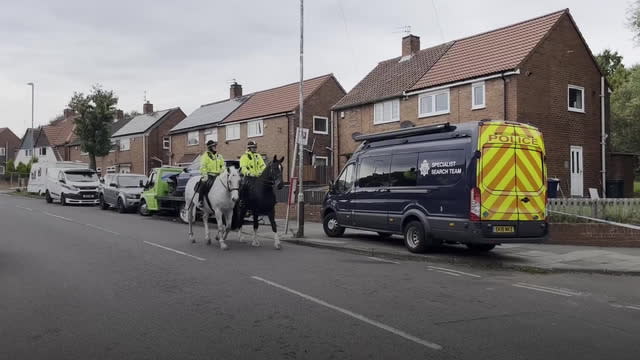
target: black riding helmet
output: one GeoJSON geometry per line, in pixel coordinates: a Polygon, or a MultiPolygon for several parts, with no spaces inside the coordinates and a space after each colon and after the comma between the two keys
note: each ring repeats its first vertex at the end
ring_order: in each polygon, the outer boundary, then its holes
{"type": "Polygon", "coordinates": [[[247,148],[250,150],[254,150],[254,152],[257,148],[257,143],[254,141],[249,141],[247,145],[247,148]]]}
{"type": "Polygon", "coordinates": [[[216,150],[217,142],[216,142],[212,140],[208,140],[206,144],[207,149],[212,152],[216,152],[216,150]]]}

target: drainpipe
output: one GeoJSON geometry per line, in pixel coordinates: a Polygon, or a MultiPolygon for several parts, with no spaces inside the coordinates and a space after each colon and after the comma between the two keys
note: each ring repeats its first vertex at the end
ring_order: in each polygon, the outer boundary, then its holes
{"type": "Polygon", "coordinates": [[[330,121],[331,145],[331,150],[330,148],[331,154],[331,168],[332,172],[331,176],[332,180],[334,178],[335,168],[335,163],[334,158],[335,154],[334,147],[334,134],[335,134],[334,130],[334,126],[335,112],[331,110],[330,121]]]}
{"type": "Polygon", "coordinates": [[[605,125],[605,101],[606,97],[605,88],[605,77],[601,75],[601,139],[601,164],[602,168],[601,172],[602,180],[602,197],[606,199],[606,143],[607,137],[605,125]]]}
{"type": "Polygon", "coordinates": [[[143,174],[147,175],[147,168],[146,149],[146,136],[144,133],[142,137],[143,145],[143,174]]]}
{"type": "MultiPolygon", "coordinates": [[[[508,120],[507,111],[507,91],[506,80],[503,72],[501,75],[501,76],[503,83],[503,117],[505,121],[508,120]]],[[[486,98],[485,101],[486,103],[486,98]]]]}

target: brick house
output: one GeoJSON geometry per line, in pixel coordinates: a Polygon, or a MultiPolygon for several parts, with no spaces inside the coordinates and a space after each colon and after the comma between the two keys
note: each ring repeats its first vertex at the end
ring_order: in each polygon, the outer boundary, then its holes
{"type": "MultiPolygon", "coordinates": [[[[117,114],[113,125],[111,138],[114,148],[107,156],[96,159],[96,168],[103,174],[110,172],[148,174],[152,168],[170,164],[170,151],[169,130],[186,117],[184,113],[179,107],[165,110],[154,111],[153,104],[148,102],[143,105],[143,113],[127,121],[123,117],[121,113],[117,114]]],[[[89,162],[88,155],[81,152],[80,144],[76,141],[70,148],[70,160],[75,161],[89,162]]]]}
{"type": "Polygon", "coordinates": [[[486,119],[503,119],[533,124],[542,130],[548,151],[547,158],[548,176],[560,178],[564,195],[584,196],[590,188],[602,189],[601,121],[605,122],[605,132],[608,128],[608,109],[608,92],[602,84],[603,78],[592,54],[567,9],[494,30],[420,50],[420,38],[411,34],[403,38],[401,56],[381,62],[343,98],[332,108],[337,119],[337,148],[335,161],[342,167],[357,145],[352,137],[361,133],[373,133],[406,127],[449,122],[454,123],[486,119]],[[604,91],[604,105],[600,96],[604,91]]]}
{"type": "Polygon", "coordinates": [[[17,151],[15,155],[15,162],[16,167],[20,163],[26,164],[32,159],[35,148],[35,141],[39,135],[41,128],[30,128],[25,131],[25,133],[21,139],[21,141],[17,151]]]}
{"type": "Polygon", "coordinates": [[[21,141],[10,129],[5,127],[6,128],[0,128],[0,175],[4,175],[6,171],[7,161],[13,160],[20,145],[21,141]]]}
{"type": "MultiPolygon", "coordinates": [[[[210,138],[218,141],[218,150],[227,160],[238,159],[246,151],[247,141],[252,140],[257,142],[259,151],[267,160],[275,155],[285,158],[286,168],[283,173],[284,180],[288,179],[291,166],[290,156],[294,148],[295,134],[298,122],[299,85],[298,82],[245,95],[242,94],[242,87],[238,84],[232,84],[230,90],[230,99],[204,106],[195,111],[190,117],[196,116],[199,111],[204,113],[207,106],[224,109],[230,113],[223,117],[224,113],[205,121],[214,121],[192,128],[190,145],[188,135],[172,136],[172,151],[174,155],[174,163],[190,160],[204,151],[204,143],[210,138]],[[209,129],[217,129],[212,132],[205,133],[209,129]]],[[[304,162],[305,166],[305,181],[324,183],[326,178],[318,175],[314,167],[331,167],[332,138],[330,121],[331,107],[346,93],[332,73],[303,81],[304,100],[304,127],[309,129],[309,143],[305,150],[304,162]]]]}

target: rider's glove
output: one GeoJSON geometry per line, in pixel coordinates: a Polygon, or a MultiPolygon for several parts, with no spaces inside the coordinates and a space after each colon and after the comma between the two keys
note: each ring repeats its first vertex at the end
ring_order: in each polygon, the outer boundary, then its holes
{"type": "Polygon", "coordinates": [[[204,182],[208,181],[208,174],[204,174],[202,177],[202,179],[204,182]]]}

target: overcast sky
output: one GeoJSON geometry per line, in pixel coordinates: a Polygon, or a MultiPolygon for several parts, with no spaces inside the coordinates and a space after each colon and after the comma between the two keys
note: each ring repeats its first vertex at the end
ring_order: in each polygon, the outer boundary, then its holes
{"type": "MultiPolygon", "coordinates": [[[[145,91],[156,110],[180,106],[187,115],[202,104],[227,98],[229,84],[235,77],[247,93],[298,81],[299,17],[299,2],[295,0],[194,1],[82,0],[32,1],[0,0],[0,127],[9,126],[20,138],[31,121],[31,94],[26,82],[35,81],[35,124],[42,125],[61,113],[75,90],[86,92],[96,83],[115,91],[120,100],[118,108],[141,111],[145,91]]],[[[630,0],[609,0],[605,2],[593,0],[538,0],[534,1],[486,0],[481,2],[466,0],[306,0],[305,5],[305,78],[333,72],[347,92],[380,61],[400,55],[401,27],[410,25],[413,33],[420,36],[423,48],[524,20],[568,7],[594,54],[609,47],[623,54],[625,65],[640,63],[640,47],[634,47],[631,33],[624,23],[630,0]]]]}

